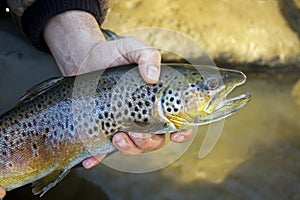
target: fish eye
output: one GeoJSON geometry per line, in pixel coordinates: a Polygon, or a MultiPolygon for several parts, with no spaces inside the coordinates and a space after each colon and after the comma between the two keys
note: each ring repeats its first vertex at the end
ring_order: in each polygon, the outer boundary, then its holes
{"type": "Polygon", "coordinates": [[[219,79],[216,77],[212,77],[206,80],[206,85],[209,90],[213,90],[217,88],[219,85],[219,79]]]}

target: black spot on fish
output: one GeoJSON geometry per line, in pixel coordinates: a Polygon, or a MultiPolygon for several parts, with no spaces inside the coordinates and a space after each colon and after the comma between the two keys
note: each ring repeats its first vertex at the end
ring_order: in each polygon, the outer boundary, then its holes
{"type": "Polygon", "coordinates": [[[74,130],[74,127],[71,123],[70,128],[70,129],[73,133],[74,130]]]}
{"type": "Polygon", "coordinates": [[[124,112],[125,115],[129,114],[128,113],[128,109],[125,109],[124,112]]]}
{"type": "Polygon", "coordinates": [[[155,103],[155,96],[153,95],[151,99],[153,103],[154,101],[155,103]]]}
{"type": "Polygon", "coordinates": [[[37,145],[34,143],[32,146],[33,149],[36,150],[37,150],[37,145]]]}
{"type": "Polygon", "coordinates": [[[142,112],[145,116],[147,114],[147,110],[145,109],[144,108],[142,112]]]}
{"type": "Polygon", "coordinates": [[[145,101],[145,104],[148,108],[150,106],[150,102],[149,101],[145,101]]]}
{"type": "Polygon", "coordinates": [[[139,107],[141,108],[143,104],[142,101],[139,101],[138,104],[139,107]]]}
{"type": "Polygon", "coordinates": [[[137,113],[139,111],[139,107],[137,106],[136,105],[134,109],[137,113]]]}

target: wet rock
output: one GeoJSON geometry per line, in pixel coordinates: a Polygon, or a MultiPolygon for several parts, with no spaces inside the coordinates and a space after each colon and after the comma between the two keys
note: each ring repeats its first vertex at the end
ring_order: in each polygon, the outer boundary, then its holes
{"type": "MultiPolygon", "coordinates": [[[[279,67],[287,66],[300,67],[300,43],[299,39],[300,33],[300,18],[299,13],[300,5],[299,0],[286,0],[270,1],[262,0],[252,1],[234,0],[230,1],[226,0],[214,1],[202,0],[194,1],[146,0],[142,1],[136,0],[126,1],[112,0],[110,11],[104,26],[119,33],[132,29],[142,27],[163,27],[179,31],[189,36],[205,49],[212,58],[219,63],[239,65],[239,64],[260,66],[279,67]]],[[[153,45],[155,41],[151,40],[152,36],[150,34],[147,42],[153,45]]],[[[170,40],[170,43],[175,43],[180,46],[180,41],[174,41],[170,40]]]]}

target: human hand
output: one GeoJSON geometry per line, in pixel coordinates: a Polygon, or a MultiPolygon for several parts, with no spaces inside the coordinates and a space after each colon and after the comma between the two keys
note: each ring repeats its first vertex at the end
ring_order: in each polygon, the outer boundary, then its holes
{"type": "MultiPolygon", "coordinates": [[[[159,52],[155,49],[132,37],[109,41],[105,41],[104,37],[96,21],[92,15],[81,11],[70,11],[58,15],[50,19],[44,29],[44,37],[63,75],[72,75],[79,74],[114,66],[132,63],[138,63],[139,71],[143,79],[148,83],[155,83],[159,80],[161,56],[159,52]]],[[[147,151],[159,149],[164,145],[165,135],[152,135],[133,133],[126,134],[124,133],[118,133],[113,136],[112,141],[116,148],[126,155],[135,155],[147,151]]],[[[186,142],[192,135],[190,130],[186,131],[174,133],[170,135],[170,140],[176,142],[186,142]]],[[[91,168],[100,162],[106,155],[99,155],[99,156],[88,158],[82,163],[85,168],[91,168]]]]}

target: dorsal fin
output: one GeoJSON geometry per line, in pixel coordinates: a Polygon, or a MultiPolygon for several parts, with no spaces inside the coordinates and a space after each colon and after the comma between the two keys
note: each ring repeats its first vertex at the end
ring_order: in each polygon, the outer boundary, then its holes
{"type": "Polygon", "coordinates": [[[101,28],[101,30],[104,35],[106,40],[114,40],[123,38],[124,37],[120,36],[114,32],[110,30],[101,28]]]}
{"type": "Polygon", "coordinates": [[[51,88],[52,88],[60,83],[60,81],[64,79],[64,77],[58,77],[56,78],[51,78],[36,85],[31,88],[25,92],[25,93],[20,99],[17,105],[19,105],[28,102],[32,100],[36,97],[42,94],[51,88]]]}

